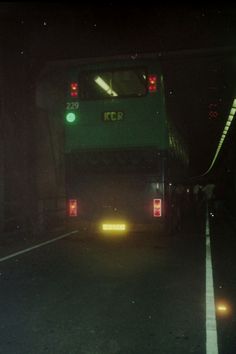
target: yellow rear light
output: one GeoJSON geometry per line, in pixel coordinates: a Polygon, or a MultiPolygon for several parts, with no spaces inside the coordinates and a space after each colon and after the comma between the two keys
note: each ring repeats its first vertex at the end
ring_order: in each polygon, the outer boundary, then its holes
{"type": "Polygon", "coordinates": [[[104,223],[106,224],[102,224],[102,230],[105,231],[126,231],[126,224],[112,224],[104,223]]]}

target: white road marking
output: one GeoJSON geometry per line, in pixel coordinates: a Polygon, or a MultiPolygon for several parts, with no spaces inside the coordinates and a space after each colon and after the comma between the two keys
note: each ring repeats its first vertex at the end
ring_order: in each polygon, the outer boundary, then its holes
{"type": "Polygon", "coordinates": [[[77,230],[70,232],[59,236],[55,238],[41,243],[28,248],[22,250],[9,255],[2,258],[0,258],[0,262],[2,262],[20,255],[31,251],[38,248],[54,242],[61,239],[69,236],[78,232],[77,230]]]}
{"type": "Polygon", "coordinates": [[[218,354],[218,345],[217,332],[216,319],[215,308],[214,292],[213,275],[212,264],[211,251],[210,236],[209,215],[207,207],[206,220],[206,228],[205,232],[206,240],[206,354],[218,354]]]}

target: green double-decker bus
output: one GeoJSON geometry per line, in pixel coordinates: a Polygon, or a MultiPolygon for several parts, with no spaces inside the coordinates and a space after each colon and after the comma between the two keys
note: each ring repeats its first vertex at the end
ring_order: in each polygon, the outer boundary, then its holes
{"type": "MultiPolygon", "coordinates": [[[[162,69],[157,55],[145,55],[141,56],[131,56],[88,59],[60,62],[53,66],[54,74],[60,84],[60,96],[64,106],[60,110],[61,114],[59,118],[64,120],[64,132],[65,184],[67,204],[67,215],[69,224],[77,228],[108,233],[112,232],[121,233],[149,229],[162,230],[169,224],[174,212],[170,207],[170,194],[173,183],[180,181],[187,169],[188,159],[186,149],[167,112],[162,69]]],[[[53,111],[53,104],[48,108],[53,111]]]]}

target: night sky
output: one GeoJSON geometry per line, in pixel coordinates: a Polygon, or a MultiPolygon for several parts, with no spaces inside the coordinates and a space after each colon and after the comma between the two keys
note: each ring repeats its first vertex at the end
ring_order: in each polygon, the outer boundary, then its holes
{"type": "Polygon", "coordinates": [[[103,3],[99,6],[94,5],[82,6],[68,3],[4,3],[0,4],[1,30],[1,38],[5,51],[3,58],[12,67],[8,74],[23,80],[26,87],[26,93],[33,89],[35,80],[44,64],[48,60],[103,56],[109,55],[160,52],[164,53],[175,52],[175,54],[163,62],[168,109],[177,126],[184,136],[190,150],[192,172],[196,174],[205,172],[209,165],[215,150],[235,92],[235,70],[236,6],[231,5],[223,7],[219,5],[202,7],[192,7],[187,5],[169,6],[118,6],[111,2],[103,3]],[[214,107],[217,112],[217,116],[214,120],[209,118],[209,107],[214,107]],[[19,76],[19,71],[24,73],[19,76]]]}

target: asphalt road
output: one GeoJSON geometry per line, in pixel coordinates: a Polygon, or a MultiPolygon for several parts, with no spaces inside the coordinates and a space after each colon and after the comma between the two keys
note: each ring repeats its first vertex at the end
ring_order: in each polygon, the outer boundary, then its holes
{"type": "MultiPolygon", "coordinates": [[[[105,237],[88,235],[68,237],[6,260],[0,263],[1,307],[0,340],[0,354],[7,354],[144,354],[191,354],[206,354],[205,266],[205,234],[196,225],[170,238],[151,234],[135,234],[119,237],[115,237],[109,234],[105,237]]],[[[225,316],[217,318],[217,324],[219,336],[219,354],[235,354],[231,350],[236,342],[233,331],[235,327],[232,310],[230,317],[225,316]]],[[[213,262],[216,269],[216,292],[222,282],[221,245],[224,239],[215,237],[213,241],[213,262]]],[[[231,295],[231,304],[235,295],[231,272],[224,280],[225,295],[231,295]]],[[[227,237],[233,236],[226,229],[227,237]]]]}

